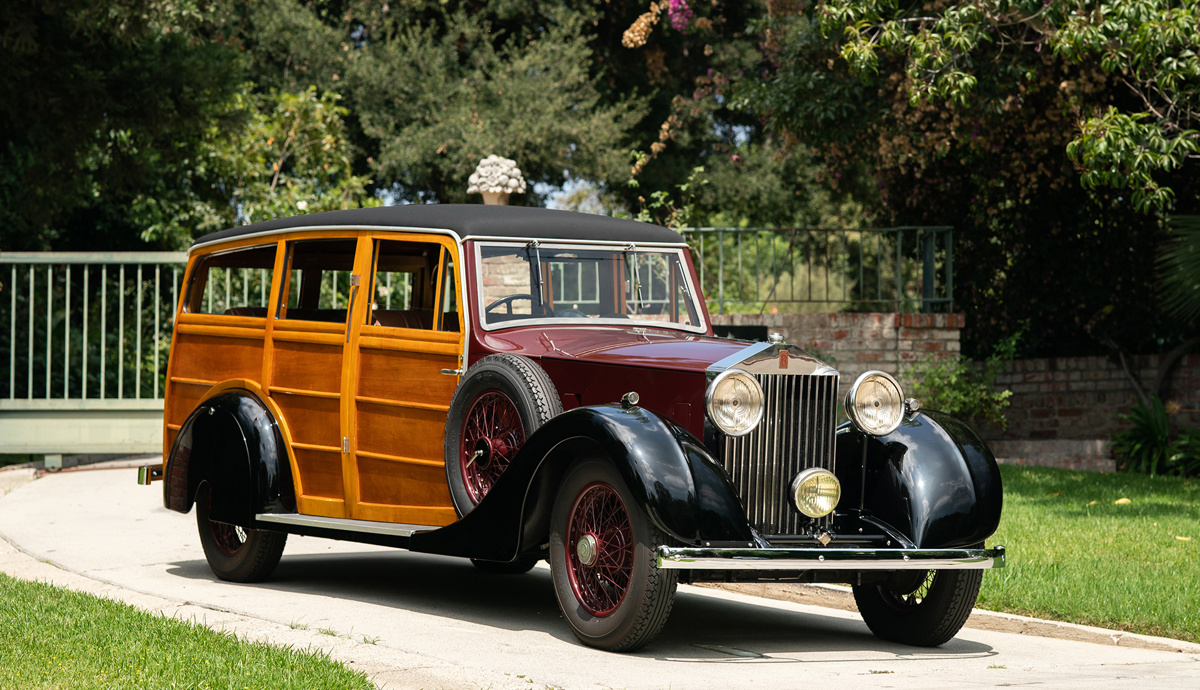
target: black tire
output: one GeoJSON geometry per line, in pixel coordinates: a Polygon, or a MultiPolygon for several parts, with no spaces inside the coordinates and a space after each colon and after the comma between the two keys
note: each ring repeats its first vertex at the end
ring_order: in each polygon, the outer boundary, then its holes
{"type": "Polygon", "coordinates": [[[197,496],[196,505],[197,526],[206,559],[213,573],[223,580],[235,582],[257,582],[267,579],[278,565],[286,543],[287,533],[243,528],[209,519],[210,496],[208,486],[203,484],[197,496]]]}
{"type": "Polygon", "coordinates": [[[665,625],[673,605],[677,582],[676,571],[657,569],[655,549],[666,540],[653,526],[633,498],[614,466],[601,460],[585,460],[572,468],[560,488],[552,511],[549,559],[556,596],[563,616],[577,638],[586,645],[611,651],[632,651],[644,646],[656,637],[665,625]],[[589,535],[593,540],[582,550],[579,544],[589,535]]]}
{"type": "Polygon", "coordinates": [[[983,570],[943,570],[939,571],[919,571],[909,580],[894,580],[888,584],[873,584],[854,586],[853,592],[859,611],[867,625],[876,636],[886,640],[914,646],[929,647],[939,646],[953,638],[966,622],[976,602],[982,579],[983,570]]]}
{"type": "Polygon", "coordinates": [[[445,470],[454,506],[460,517],[469,513],[487,493],[529,435],[547,421],[563,411],[557,390],[544,370],[530,359],[518,355],[500,354],[484,357],[470,368],[454,393],[448,411],[444,442],[445,470]]]}
{"type": "Polygon", "coordinates": [[[476,559],[471,559],[471,563],[478,569],[483,572],[491,574],[507,574],[512,575],[528,573],[537,563],[539,559],[531,558],[524,558],[509,562],[492,561],[476,559]]]}

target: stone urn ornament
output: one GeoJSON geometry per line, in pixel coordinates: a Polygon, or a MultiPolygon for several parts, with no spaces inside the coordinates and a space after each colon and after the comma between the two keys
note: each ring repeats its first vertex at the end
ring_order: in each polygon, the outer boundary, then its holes
{"type": "Polygon", "coordinates": [[[469,178],[468,194],[482,194],[486,205],[507,205],[510,194],[526,192],[526,183],[514,160],[495,155],[490,155],[482,160],[469,178]]]}

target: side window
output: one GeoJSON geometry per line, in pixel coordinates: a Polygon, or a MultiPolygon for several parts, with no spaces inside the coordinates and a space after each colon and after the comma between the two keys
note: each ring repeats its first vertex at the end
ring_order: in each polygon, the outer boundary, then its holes
{"type": "Polygon", "coordinates": [[[189,284],[185,310],[191,313],[266,317],[276,250],[276,246],[272,244],[212,254],[198,259],[189,284]]]}
{"type": "Polygon", "coordinates": [[[439,244],[388,240],[378,240],[375,244],[375,273],[373,277],[371,291],[372,296],[370,324],[387,327],[432,330],[437,327],[439,273],[442,249],[439,244]]]}
{"type": "Polygon", "coordinates": [[[288,243],[286,268],[277,315],[278,319],[335,322],[345,322],[351,288],[350,277],[353,266],[356,241],[351,239],[293,241],[288,243]]]}

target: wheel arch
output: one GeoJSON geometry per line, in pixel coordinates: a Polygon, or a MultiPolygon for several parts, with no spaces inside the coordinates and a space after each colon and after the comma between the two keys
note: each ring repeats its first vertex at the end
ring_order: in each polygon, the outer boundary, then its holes
{"type": "Polygon", "coordinates": [[[215,520],[250,527],[257,512],[295,512],[295,498],[293,464],[276,409],[249,381],[230,381],[211,388],[183,424],[170,449],[164,469],[164,507],[179,512],[190,512],[201,483],[207,482],[212,490],[211,517],[215,520]]]}
{"type": "Polygon", "coordinates": [[[678,543],[699,545],[704,542],[752,542],[751,532],[733,487],[699,440],[673,422],[644,408],[608,405],[576,408],[554,418],[534,432],[489,493],[471,513],[447,528],[413,536],[412,550],[505,560],[540,551],[548,539],[550,515],[557,491],[571,466],[581,458],[600,458],[614,465],[638,504],[656,528],[678,543]]]}
{"type": "Polygon", "coordinates": [[[866,446],[865,510],[911,539],[916,548],[946,548],[963,547],[981,543],[995,532],[999,524],[1003,501],[1001,479],[995,457],[987,445],[969,426],[942,412],[921,410],[920,414],[905,420],[895,432],[882,437],[866,437],[851,426],[843,426],[837,437],[837,463],[843,486],[851,487],[855,504],[862,476],[863,442],[866,446]]]}

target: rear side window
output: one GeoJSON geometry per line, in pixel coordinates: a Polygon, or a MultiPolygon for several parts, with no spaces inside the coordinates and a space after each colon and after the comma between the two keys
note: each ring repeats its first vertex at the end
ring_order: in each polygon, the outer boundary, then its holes
{"type": "Polygon", "coordinates": [[[371,324],[386,327],[455,331],[459,330],[453,264],[441,244],[392,240],[376,240],[374,249],[375,271],[372,282],[371,324]]]}
{"type": "Polygon", "coordinates": [[[191,313],[265,317],[271,287],[276,248],[275,244],[271,244],[211,254],[197,260],[189,285],[185,310],[191,313]]]}
{"type": "Polygon", "coordinates": [[[351,291],[350,277],[352,272],[356,245],[355,239],[334,239],[330,240],[312,240],[289,242],[287,246],[287,264],[281,294],[278,315],[279,319],[337,322],[345,322],[351,291]]]}

